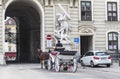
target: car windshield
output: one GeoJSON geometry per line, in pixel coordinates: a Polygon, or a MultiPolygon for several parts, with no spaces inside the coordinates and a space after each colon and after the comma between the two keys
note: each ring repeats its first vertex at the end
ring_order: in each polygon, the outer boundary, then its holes
{"type": "Polygon", "coordinates": [[[99,56],[110,55],[106,52],[96,52],[95,55],[97,56],[99,56]]]}

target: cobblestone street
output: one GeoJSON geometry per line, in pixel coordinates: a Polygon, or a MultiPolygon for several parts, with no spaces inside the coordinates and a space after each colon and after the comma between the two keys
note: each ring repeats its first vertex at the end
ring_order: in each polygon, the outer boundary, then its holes
{"type": "Polygon", "coordinates": [[[4,66],[0,66],[0,79],[119,79],[120,77],[119,72],[120,74],[120,66],[119,68],[118,63],[114,63],[110,68],[107,68],[103,66],[92,68],[88,67],[82,68],[84,67],[79,66],[78,71],[75,73],[63,71],[59,72],[55,72],[54,70],[50,71],[46,70],[47,69],[42,69],[40,68],[40,64],[9,64],[4,66]]]}

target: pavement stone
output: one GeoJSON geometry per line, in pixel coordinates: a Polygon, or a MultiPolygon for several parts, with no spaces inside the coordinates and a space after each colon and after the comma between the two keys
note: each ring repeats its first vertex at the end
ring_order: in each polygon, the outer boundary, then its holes
{"type": "MultiPolygon", "coordinates": [[[[50,79],[44,74],[47,73],[45,74],[50,74],[51,71],[50,71],[43,69],[42,73],[41,71],[40,64],[7,64],[9,65],[0,66],[0,79],[40,79],[41,77],[45,79],[50,79]]],[[[80,73],[86,74],[85,70],[86,71],[90,71],[101,72],[107,72],[120,73],[120,67],[118,62],[116,63],[115,61],[112,66],[110,68],[104,67],[98,67],[94,68],[88,67],[83,68],[85,67],[81,67],[80,63],[78,67],[78,72],[75,73],[77,74],[67,73],[63,72],[57,73],[53,71],[52,72],[51,74],[60,74],[58,75],[62,74],[60,75],[64,74],[68,74],[66,75],[72,74],[69,76],[74,75],[80,75],[80,73]]],[[[99,78],[87,78],[90,79],[101,79],[99,78]]],[[[81,78],[84,79],[88,79],[86,78],[81,78]]],[[[90,75],[89,75],[90,77],[92,76],[90,75]]],[[[83,77],[85,76],[84,74],[83,77]]],[[[65,79],[64,77],[63,79],[65,79]]],[[[76,77],[75,79],[77,79],[76,77]]]]}

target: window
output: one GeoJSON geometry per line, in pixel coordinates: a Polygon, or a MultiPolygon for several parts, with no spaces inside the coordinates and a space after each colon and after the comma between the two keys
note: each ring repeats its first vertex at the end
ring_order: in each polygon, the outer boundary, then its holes
{"type": "Polygon", "coordinates": [[[95,55],[97,56],[101,56],[110,55],[106,52],[96,52],[95,55]]]}
{"type": "Polygon", "coordinates": [[[94,55],[93,52],[87,52],[85,56],[93,56],[94,55]]]}
{"type": "Polygon", "coordinates": [[[118,20],[117,17],[117,2],[108,2],[107,5],[107,11],[108,21],[117,21],[118,20]]]}
{"type": "Polygon", "coordinates": [[[118,51],[118,33],[116,32],[109,32],[108,35],[108,50],[118,51]]]}
{"type": "Polygon", "coordinates": [[[91,1],[81,1],[81,20],[84,21],[91,21],[92,20],[91,16],[92,18],[91,13],[91,1]]]}

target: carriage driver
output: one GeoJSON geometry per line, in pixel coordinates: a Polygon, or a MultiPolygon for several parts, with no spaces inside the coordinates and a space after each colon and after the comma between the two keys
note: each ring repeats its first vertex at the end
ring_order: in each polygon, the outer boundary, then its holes
{"type": "Polygon", "coordinates": [[[58,44],[57,42],[56,47],[63,47],[62,43],[58,40],[58,44]]]}
{"type": "Polygon", "coordinates": [[[63,51],[63,49],[64,49],[62,44],[58,39],[58,43],[56,44],[55,51],[63,51]]]}

